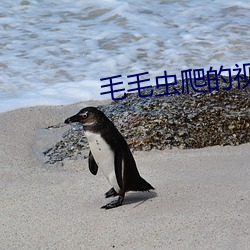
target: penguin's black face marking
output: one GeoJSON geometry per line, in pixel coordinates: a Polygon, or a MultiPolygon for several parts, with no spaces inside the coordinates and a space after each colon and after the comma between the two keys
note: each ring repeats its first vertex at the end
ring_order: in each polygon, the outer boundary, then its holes
{"type": "Polygon", "coordinates": [[[78,122],[83,124],[87,122],[86,121],[90,120],[89,119],[89,115],[87,111],[83,112],[80,111],[79,113],[65,120],[65,123],[69,123],[78,122]]]}
{"type": "Polygon", "coordinates": [[[65,123],[69,124],[71,123],[78,122],[82,124],[84,126],[92,126],[98,123],[99,118],[100,114],[99,113],[100,111],[93,107],[89,107],[81,110],[75,115],[71,117],[66,119],[65,122],[65,123]]]}
{"type": "Polygon", "coordinates": [[[65,123],[69,124],[74,122],[78,122],[82,124],[85,131],[99,132],[101,130],[105,127],[110,126],[108,127],[113,126],[112,122],[106,117],[104,113],[101,112],[101,111],[94,107],[88,107],[81,110],[75,115],[65,120],[65,123]]]}
{"type": "Polygon", "coordinates": [[[80,111],[77,115],[79,118],[79,122],[84,126],[90,126],[95,124],[96,123],[96,119],[93,113],[86,111],[82,112],[80,111]]]}

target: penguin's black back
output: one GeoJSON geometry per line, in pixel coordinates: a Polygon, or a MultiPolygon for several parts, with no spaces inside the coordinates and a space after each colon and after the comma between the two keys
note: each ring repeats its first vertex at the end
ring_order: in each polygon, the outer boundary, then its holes
{"type": "Polygon", "coordinates": [[[124,162],[123,184],[126,192],[129,191],[147,191],[151,189],[154,189],[148,182],[141,177],[137,168],[136,163],[128,145],[125,139],[124,138],[111,121],[109,120],[110,124],[108,129],[103,129],[101,132],[102,137],[104,138],[111,147],[114,152],[116,147],[119,147],[121,151],[122,149],[122,154],[124,162]]]}

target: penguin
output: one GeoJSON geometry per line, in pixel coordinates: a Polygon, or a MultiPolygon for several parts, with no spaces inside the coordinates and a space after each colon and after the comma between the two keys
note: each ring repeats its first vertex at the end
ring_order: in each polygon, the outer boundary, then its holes
{"type": "Polygon", "coordinates": [[[111,202],[101,207],[104,209],[111,209],[122,205],[125,197],[125,193],[129,191],[147,191],[155,189],[148,182],[141,177],[137,168],[136,163],[127,143],[125,139],[113,124],[102,111],[94,107],[86,107],[81,110],[75,115],[66,119],[64,123],[68,124],[76,122],[80,123],[82,126],[90,148],[88,163],[90,172],[95,176],[100,168],[106,178],[112,187],[109,191],[105,193],[105,198],[118,196],[118,199],[111,202]]]}

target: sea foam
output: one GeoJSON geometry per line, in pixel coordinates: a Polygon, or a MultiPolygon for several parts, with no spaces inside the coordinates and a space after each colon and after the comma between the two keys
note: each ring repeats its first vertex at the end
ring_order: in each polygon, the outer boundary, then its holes
{"type": "Polygon", "coordinates": [[[128,75],[147,72],[150,80],[147,84],[155,85],[155,77],[163,75],[165,70],[170,74],[176,74],[180,79],[181,70],[203,68],[207,71],[210,67],[219,70],[220,66],[235,68],[235,64],[249,63],[250,56],[249,47],[250,38],[249,19],[250,4],[243,1],[209,0],[171,1],[158,0],[154,1],[131,1],[99,0],[95,1],[77,0],[73,2],[68,0],[60,1],[42,0],[38,1],[12,1],[2,0],[0,8],[0,68],[1,72],[0,89],[0,111],[2,112],[22,107],[27,107],[37,105],[55,105],[72,103],[87,100],[94,100],[112,97],[108,95],[100,95],[100,93],[108,90],[100,87],[106,83],[99,79],[122,74],[120,81],[124,82],[123,87],[127,90],[128,75]]]}

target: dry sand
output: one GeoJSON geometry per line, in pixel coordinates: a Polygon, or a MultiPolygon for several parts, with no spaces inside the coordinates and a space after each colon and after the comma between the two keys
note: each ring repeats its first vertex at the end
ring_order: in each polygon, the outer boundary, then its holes
{"type": "Polygon", "coordinates": [[[0,249],[153,249],[250,249],[250,144],[241,145],[236,147],[223,147],[219,146],[208,148],[192,150],[173,150],[142,152],[135,152],[134,155],[141,175],[156,188],[155,192],[145,193],[127,193],[123,206],[109,210],[101,210],[101,206],[107,203],[104,194],[110,187],[101,172],[94,176],[88,171],[87,160],[77,161],[65,161],[63,165],[44,165],[41,161],[42,151],[51,146],[58,141],[67,127],[49,130],[42,129],[47,126],[59,123],[91,102],[73,105],[56,107],[39,107],[22,109],[0,114],[1,139],[0,152],[0,249]]]}

